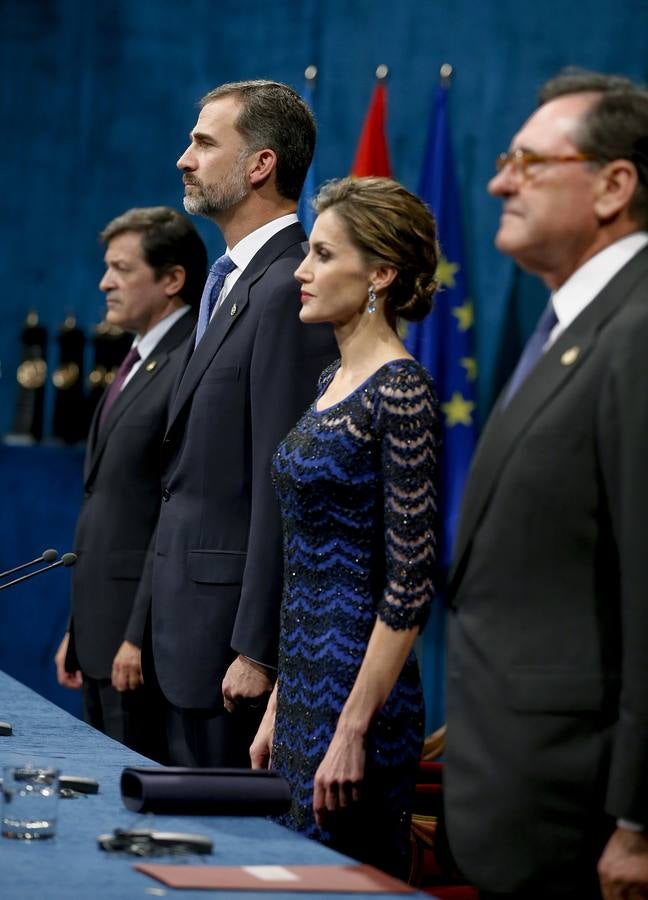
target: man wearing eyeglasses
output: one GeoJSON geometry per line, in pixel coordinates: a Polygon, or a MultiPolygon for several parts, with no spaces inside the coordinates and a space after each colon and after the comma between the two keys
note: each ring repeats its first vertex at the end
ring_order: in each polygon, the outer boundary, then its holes
{"type": "Polygon", "coordinates": [[[485,429],[472,466],[456,542],[449,623],[448,680],[448,741],[444,782],[449,843],[464,874],[490,898],[586,900],[648,896],[648,92],[623,79],[571,70],[546,83],[539,107],[513,139],[509,152],[501,155],[488,191],[503,202],[496,246],[543,280],[551,292],[549,303],[485,429]]]}

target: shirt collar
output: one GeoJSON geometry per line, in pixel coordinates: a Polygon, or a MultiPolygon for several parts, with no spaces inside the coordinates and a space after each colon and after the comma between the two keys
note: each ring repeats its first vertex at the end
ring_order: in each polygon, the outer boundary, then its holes
{"type": "Polygon", "coordinates": [[[137,347],[142,360],[146,359],[152,352],[165,335],[178,320],[189,311],[189,305],[184,305],[171,313],[159,322],[143,336],[137,335],[133,342],[132,347],[137,347]]]}
{"type": "Polygon", "coordinates": [[[648,242],[648,231],[637,231],[615,242],[599,252],[577,269],[563,285],[551,295],[558,322],[560,332],[564,331],[591,302],[611,280],[648,242]]]}
{"type": "Polygon", "coordinates": [[[251,261],[258,251],[277,233],[290,225],[297,223],[298,219],[296,213],[291,213],[273,220],[256,229],[244,237],[232,248],[227,248],[227,253],[236,265],[238,270],[243,271],[251,261]]]}

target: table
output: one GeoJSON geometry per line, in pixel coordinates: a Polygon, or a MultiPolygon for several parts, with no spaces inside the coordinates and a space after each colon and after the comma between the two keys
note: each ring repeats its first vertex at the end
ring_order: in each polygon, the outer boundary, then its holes
{"type": "MultiPolygon", "coordinates": [[[[53,840],[30,844],[0,838],[0,897],[4,900],[146,900],[159,895],[178,900],[275,900],[279,894],[172,890],[132,869],[135,858],[108,854],[96,848],[96,835],[118,828],[154,827],[160,830],[202,833],[210,837],[215,847],[211,856],[186,858],[197,864],[248,865],[271,864],[295,865],[349,863],[349,859],[261,817],[181,817],[140,815],[127,811],[120,798],[119,777],[124,766],[154,764],[95,730],[0,671],[0,719],[11,721],[15,733],[10,737],[0,737],[0,765],[31,761],[53,763],[64,773],[94,777],[100,784],[100,794],[59,801],[58,836],[53,840]]],[[[370,894],[333,894],[323,893],[293,894],[292,898],[370,898],[370,894]]],[[[179,863],[179,858],[162,857],[152,861],[179,863]]],[[[404,895],[384,894],[379,897],[394,900],[404,895]]]]}

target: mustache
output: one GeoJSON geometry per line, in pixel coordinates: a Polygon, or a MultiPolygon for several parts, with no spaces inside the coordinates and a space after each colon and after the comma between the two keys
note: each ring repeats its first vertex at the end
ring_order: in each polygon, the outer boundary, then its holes
{"type": "Polygon", "coordinates": [[[184,185],[200,186],[200,181],[190,176],[186,175],[182,179],[184,185]]]}

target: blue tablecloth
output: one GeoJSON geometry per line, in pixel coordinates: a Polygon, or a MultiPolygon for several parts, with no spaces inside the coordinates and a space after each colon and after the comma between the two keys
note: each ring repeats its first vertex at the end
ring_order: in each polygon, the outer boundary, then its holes
{"type": "MultiPolygon", "coordinates": [[[[28,762],[55,764],[63,773],[93,777],[100,783],[100,794],[60,801],[57,838],[32,844],[0,838],[0,899],[5,900],[127,900],[166,895],[174,900],[201,900],[212,896],[224,900],[273,900],[277,893],[172,890],[132,869],[135,859],[106,853],[96,848],[96,835],[118,828],[154,827],[160,830],[200,833],[210,837],[214,845],[213,855],[189,858],[189,864],[240,865],[278,864],[293,865],[349,863],[348,859],[262,818],[142,816],[128,812],[122,804],[119,788],[120,773],[125,766],[153,763],[106,737],[0,671],[0,719],[12,722],[14,735],[0,738],[0,765],[28,762]]],[[[334,896],[363,898],[376,895],[334,895],[324,892],[299,895],[314,899],[334,896]]],[[[164,857],[149,861],[179,863],[179,858],[164,857]]],[[[383,894],[384,898],[398,898],[396,894],[383,894]]]]}

